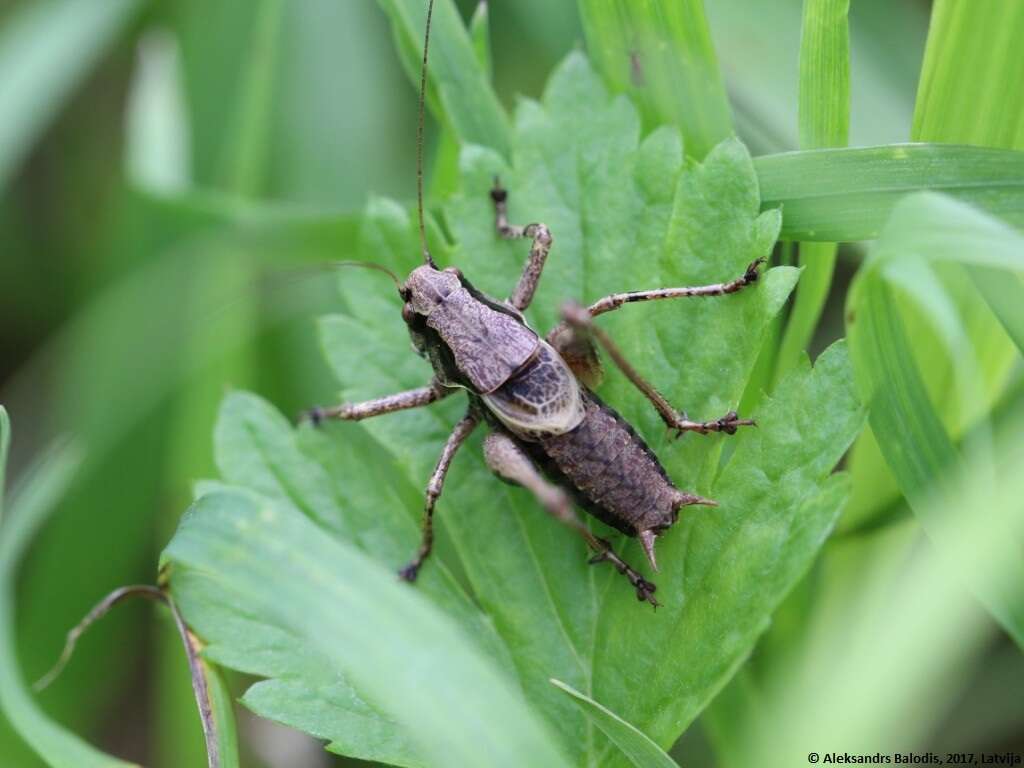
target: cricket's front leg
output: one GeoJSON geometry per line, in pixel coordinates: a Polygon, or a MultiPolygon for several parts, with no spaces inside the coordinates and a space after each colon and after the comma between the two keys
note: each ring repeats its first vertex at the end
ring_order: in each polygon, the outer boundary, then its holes
{"type": "Polygon", "coordinates": [[[540,473],[531,459],[511,437],[501,432],[492,432],[484,441],[485,460],[488,466],[497,476],[508,482],[524,487],[531,492],[547,512],[564,524],[577,531],[597,554],[590,559],[591,563],[608,561],[627,578],[636,591],[638,600],[650,602],[656,608],[659,604],[653,596],[657,586],[646,579],[615,553],[608,542],[595,536],[576,514],[571,500],[564,490],[545,479],[540,473]]]}
{"type": "Polygon", "coordinates": [[[344,403],[329,407],[316,406],[303,413],[302,418],[311,422],[314,426],[318,426],[327,419],[334,419],[356,421],[384,414],[425,406],[444,398],[451,394],[454,390],[446,387],[435,379],[429,385],[422,387],[358,403],[344,403]]]}
{"type": "Polygon", "coordinates": [[[470,410],[457,424],[448,438],[429,481],[426,490],[421,543],[413,560],[399,571],[400,578],[410,582],[415,580],[423,563],[432,551],[433,539],[433,531],[432,524],[435,505],[441,495],[446,476],[457,451],[471,434],[479,422],[478,416],[470,410]]]}
{"type": "Polygon", "coordinates": [[[590,310],[576,304],[567,304],[563,309],[563,316],[567,327],[578,333],[595,338],[605,350],[617,366],[630,381],[652,404],[668,427],[675,430],[680,435],[688,430],[706,434],[713,432],[722,432],[733,435],[739,426],[756,426],[752,419],[741,419],[736,412],[732,411],[717,419],[709,421],[691,421],[684,412],[677,411],[656,388],[642,377],[628,361],[618,347],[607,334],[594,323],[590,310]]]}
{"type": "Polygon", "coordinates": [[[542,223],[532,223],[525,226],[511,225],[507,216],[507,192],[501,185],[499,179],[495,178],[495,183],[490,193],[495,209],[495,226],[499,235],[507,239],[530,237],[532,241],[529,258],[516,287],[508,300],[516,309],[523,311],[530,305],[539,282],[553,239],[547,226],[542,223]]]}

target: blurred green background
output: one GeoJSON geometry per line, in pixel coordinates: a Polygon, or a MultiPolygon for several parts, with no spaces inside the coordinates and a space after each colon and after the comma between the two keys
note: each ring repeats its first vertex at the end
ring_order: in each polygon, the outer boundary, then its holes
{"type": "MultiPolygon", "coordinates": [[[[28,680],[41,675],[57,657],[66,632],[99,597],[120,584],[154,581],[156,558],[190,499],[192,481],[213,475],[209,436],[219,401],[227,388],[252,388],[291,414],[337,389],[318,349],[313,323],[334,301],[334,280],[315,266],[347,255],[337,250],[370,194],[413,199],[416,95],[398,59],[387,17],[373,0],[305,0],[293,3],[179,0],[5,0],[0,3],[0,400],[10,411],[15,432],[9,476],[16,480],[56,435],[73,434],[84,451],[84,465],[18,573],[16,630],[20,663],[28,680]]],[[[130,605],[116,611],[85,638],[73,663],[39,701],[55,718],[113,754],[151,766],[203,765],[203,745],[181,650],[169,622],[149,606],[130,605]]],[[[798,57],[802,3],[707,0],[707,12],[739,133],[755,155],[797,148],[798,57]]],[[[851,9],[851,146],[908,140],[931,8],[926,0],[854,0],[851,9]]],[[[1024,668],[1019,651],[999,631],[987,630],[984,655],[943,676],[942,711],[931,739],[935,750],[1024,749],[1024,668]]],[[[520,94],[536,97],[553,65],[584,40],[576,3],[517,0],[490,6],[495,89],[510,109],[520,94]]],[[[828,569],[859,568],[858,547],[871,547],[870,589],[885,589],[884,568],[896,568],[908,537],[905,508],[896,502],[884,515],[864,513],[872,524],[835,543],[828,569]]],[[[240,715],[246,766],[348,765],[304,736],[240,715]]],[[[720,765],[729,759],[720,728],[736,689],[733,685],[674,751],[684,766],[720,765]]],[[[838,272],[812,350],[843,335],[843,294],[863,252],[841,248],[838,272]]],[[[0,719],[0,766],[22,768],[43,764],[0,719]]],[[[428,145],[437,143],[437,131],[428,124],[428,145]]],[[[466,19],[476,2],[458,3],[466,19]]],[[[801,589],[792,602],[811,598],[801,589]]]]}

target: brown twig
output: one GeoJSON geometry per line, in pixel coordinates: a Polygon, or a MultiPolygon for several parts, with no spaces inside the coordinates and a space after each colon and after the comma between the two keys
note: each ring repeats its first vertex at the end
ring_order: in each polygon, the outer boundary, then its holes
{"type": "Polygon", "coordinates": [[[79,623],[68,632],[64,648],[54,667],[34,684],[34,690],[41,691],[50,685],[61,673],[69,661],[81,636],[97,621],[102,618],[113,608],[126,599],[137,597],[164,604],[169,608],[185,650],[189,665],[193,689],[200,715],[207,749],[209,768],[220,768],[220,755],[207,678],[204,663],[200,657],[201,643],[188,627],[170,595],[162,589],[149,585],[133,585],[118,588],[109,594],[93,607],[79,623]]]}

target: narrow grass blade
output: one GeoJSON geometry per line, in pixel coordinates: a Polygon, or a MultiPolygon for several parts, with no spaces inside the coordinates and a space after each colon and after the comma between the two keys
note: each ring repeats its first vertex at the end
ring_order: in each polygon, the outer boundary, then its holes
{"type": "Polygon", "coordinates": [[[82,79],[86,76],[143,4],[142,0],[105,0],[99,4],[92,0],[48,0],[23,4],[6,16],[0,35],[0,137],[0,189],[4,186],[35,140],[82,79]]]}
{"type": "MultiPolygon", "coordinates": [[[[1023,32],[1024,8],[1018,3],[968,3],[942,0],[933,4],[926,53],[920,77],[911,138],[916,141],[949,142],[1024,150],[1019,129],[1024,102],[1024,60],[1020,57],[1017,42],[1023,32]]],[[[958,311],[964,320],[967,342],[977,353],[981,375],[988,390],[972,410],[975,416],[983,415],[1002,394],[1017,352],[1001,332],[975,293],[964,294],[960,273],[944,278],[944,294],[960,294],[958,311]]],[[[893,503],[897,493],[893,477],[884,471],[884,462],[873,435],[867,433],[855,448],[851,463],[858,489],[850,511],[861,520],[893,503]]],[[[914,346],[920,371],[935,403],[950,403],[952,398],[941,390],[962,368],[943,355],[921,356],[920,350],[934,345],[934,333],[928,329],[913,329],[914,346]]],[[[962,194],[966,190],[947,191],[990,212],[999,213],[1009,222],[1021,227],[1021,204],[1004,198],[1003,191],[987,188],[988,184],[978,179],[978,195],[962,194]]],[[[958,417],[955,407],[940,407],[940,414],[955,439],[969,421],[958,417]]],[[[1010,160],[1007,167],[1021,179],[1020,165],[1010,160]]]]}
{"type": "Polygon", "coordinates": [[[732,133],[731,114],[709,30],[702,0],[579,0],[579,7],[589,50],[607,85],[614,91],[628,93],[638,105],[648,129],[666,123],[678,125],[683,134],[687,154],[700,159],[714,146],[732,133]]]}
{"type": "Polygon", "coordinates": [[[180,76],[180,57],[177,39],[165,32],[150,32],[141,38],[137,47],[137,60],[126,108],[125,153],[126,174],[133,183],[147,189],[164,193],[184,192],[191,184],[190,143],[185,96],[180,76]]]}
{"type": "MultiPolygon", "coordinates": [[[[844,744],[847,750],[865,753],[921,750],[922,744],[935,745],[936,733],[948,725],[951,705],[962,698],[965,679],[992,666],[992,649],[1000,647],[999,632],[956,577],[960,564],[951,564],[944,554],[915,536],[915,526],[901,525],[836,542],[826,561],[827,579],[819,595],[833,598],[819,613],[808,643],[787,668],[777,669],[774,684],[760,691],[751,710],[753,742],[746,745],[736,766],[759,765],[784,768],[805,763],[809,744],[844,744]]],[[[975,582],[988,592],[1020,592],[1020,582],[1014,584],[1016,553],[1006,546],[992,547],[992,527],[1019,540],[1024,533],[1024,520],[1019,513],[1024,484],[1022,443],[1011,433],[1011,440],[1002,447],[995,483],[989,483],[990,465],[970,463],[927,503],[929,517],[959,521],[958,555],[973,569],[975,582]]],[[[1024,424],[1018,416],[1007,425],[1019,435],[1024,424]]]]}
{"type": "MultiPolygon", "coordinates": [[[[453,0],[435,0],[432,22],[429,69],[428,102],[438,119],[452,130],[461,142],[490,147],[508,158],[510,146],[510,132],[507,118],[490,83],[485,69],[478,60],[475,44],[461,19],[453,0]]],[[[426,2],[407,2],[403,0],[377,0],[391,20],[399,55],[412,81],[419,87],[427,6],[426,2]]]]}
{"type": "Polygon", "coordinates": [[[804,0],[799,66],[799,142],[802,149],[814,149],[843,146],[847,143],[850,117],[850,50],[848,17],[849,0],[804,0]]]}
{"type": "MultiPolygon", "coordinates": [[[[970,272],[972,279],[986,301],[1022,355],[1024,355],[1024,283],[1019,275],[1008,275],[1004,272],[986,267],[980,267],[970,272]]],[[[1017,237],[1019,249],[1024,253],[1024,238],[1017,237]]]]}
{"type": "Polygon", "coordinates": [[[940,191],[996,215],[1018,226],[1024,226],[1024,152],[958,145],[912,144],[860,148],[815,150],[763,156],[755,159],[764,210],[781,206],[784,212],[781,238],[831,242],[876,239],[893,208],[908,193],[923,190],[940,191]]]}
{"type": "MultiPolygon", "coordinates": [[[[976,516],[996,513],[987,506],[964,506],[954,515],[938,515],[934,498],[946,491],[950,476],[957,476],[965,461],[954,445],[922,379],[899,307],[908,290],[913,290],[920,306],[930,315],[937,329],[959,323],[959,315],[935,314],[946,299],[941,281],[906,281],[896,268],[923,263],[922,259],[985,260],[990,268],[1024,267],[1019,233],[997,224],[987,229],[976,221],[984,215],[942,197],[925,195],[907,199],[895,212],[868,265],[858,278],[848,300],[848,328],[859,388],[871,407],[871,425],[883,456],[919,520],[952,571],[961,577],[995,618],[1017,642],[1024,648],[1024,604],[1017,593],[1024,582],[1024,557],[1013,551],[1013,537],[997,517],[991,521],[985,550],[964,552],[962,529],[976,516]],[[982,551],[1001,562],[1014,588],[979,579],[980,565],[974,561],[982,551]],[[942,229],[960,233],[959,239],[942,250],[942,229]],[[1003,231],[1003,244],[993,235],[1003,231]]],[[[977,361],[956,357],[959,375],[976,373],[977,361]]],[[[967,331],[954,328],[965,340],[967,331]]],[[[913,275],[926,275],[919,268],[913,275]]]]}
{"type": "Polygon", "coordinates": [[[1024,35],[1024,3],[1016,2],[967,3],[960,0],[938,0],[933,4],[931,21],[916,103],[912,135],[917,141],[954,141],[994,147],[1024,149],[1024,58],[1020,50],[1020,42],[1024,35]]]}
{"type": "Polygon", "coordinates": [[[490,19],[489,8],[486,0],[480,0],[469,23],[469,31],[475,55],[480,66],[489,80],[492,76],[493,66],[490,41],[490,19]]]}
{"type": "MultiPolygon", "coordinates": [[[[16,658],[14,589],[17,566],[37,531],[45,522],[66,490],[80,463],[80,452],[75,446],[64,444],[54,448],[32,469],[15,497],[11,510],[0,528],[0,707],[20,735],[48,764],[57,768],[128,768],[132,765],[102,753],[50,719],[34,701],[25,686],[16,658]]],[[[0,479],[3,474],[9,440],[9,421],[6,411],[0,406],[0,479]]]]}
{"type": "Polygon", "coordinates": [[[677,764],[653,741],[641,731],[608,709],[566,683],[555,679],[550,679],[553,685],[568,694],[586,714],[622,752],[636,768],[678,768],[677,764]]]}
{"type": "Polygon", "coordinates": [[[347,544],[333,538],[298,511],[242,491],[209,493],[194,504],[164,555],[174,592],[188,585],[175,579],[181,571],[199,573],[228,599],[284,630],[322,654],[336,674],[345,676],[401,723],[422,751],[429,765],[520,766],[525,763],[555,767],[568,765],[518,693],[438,610],[385,569],[347,544]]]}
{"type": "MultiPolygon", "coordinates": [[[[848,140],[850,113],[850,49],[848,16],[849,0],[805,0],[800,52],[799,111],[799,132],[801,149],[815,149],[845,146],[848,140]]],[[[799,252],[799,264],[803,269],[788,322],[780,346],[775,373],[775,382],[797,362],[809,343],[819,319],[831,285],[837,246],[833,243],[803,243],[799,252]]]]}
{"type": "Polygon", "coordinates": [[[222,185],[228,190],[240,196],[255,196],[264,182],[269,155],[274,80],[279,50],[283,9],[282,0],[260,0],[256,6],[252,37],[246,62],[247,72],[243,79],[233,128],[234,138],[225,154],[222,175],[222,185]]]}

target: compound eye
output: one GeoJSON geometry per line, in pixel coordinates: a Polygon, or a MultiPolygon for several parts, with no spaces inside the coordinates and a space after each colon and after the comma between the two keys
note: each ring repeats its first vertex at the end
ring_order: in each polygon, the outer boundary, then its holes
{"type": "Polygon", "coordinates": [[[406,302],[403,306],[402,311],[402,317],[407,325],[412,325],[416,320],[418,316],[410,303],[406,302]]]}

